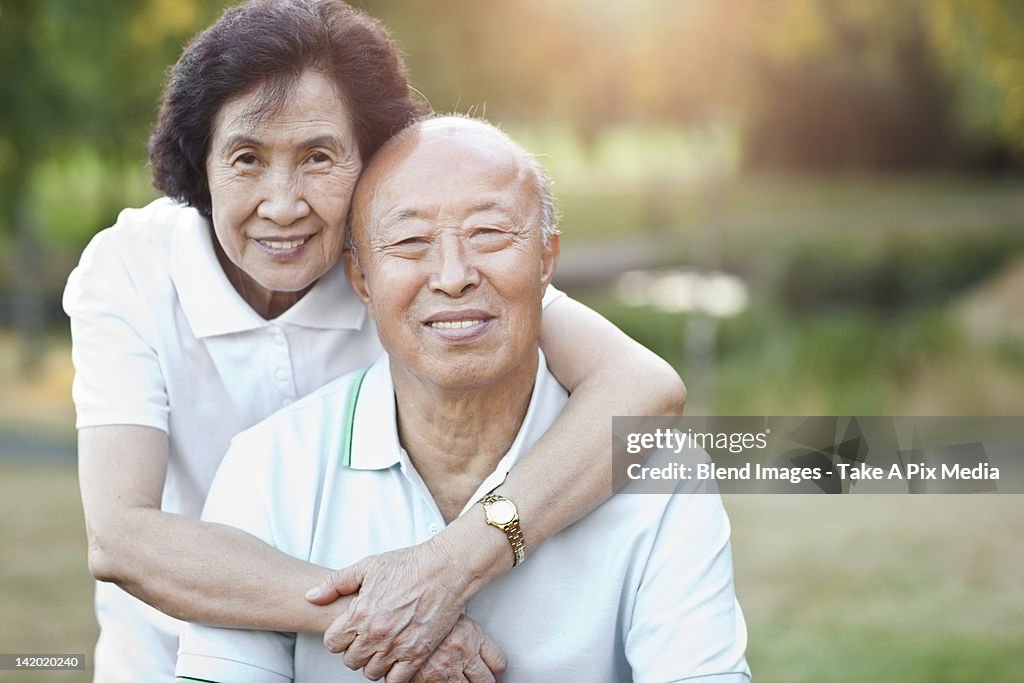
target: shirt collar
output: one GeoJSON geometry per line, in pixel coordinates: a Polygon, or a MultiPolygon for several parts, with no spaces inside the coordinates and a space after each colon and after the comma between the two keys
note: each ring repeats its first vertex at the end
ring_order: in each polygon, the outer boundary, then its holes
{"type": "MultiPolygon", "coordinates": [[[[174,232],[171,262],[171,278],[177,291],[183,311],[197,338],[241,332],[259,328],[271,324],[253,310],[231,285],[216,256],[210,221],[193,209],[180,212],[174,232]]],[[[365,324],[367,313],[348,282],[340,261],[318,281],[302,299],[274,321],[320,329],[359,329],[365,324]]]]}
{"type": "Polygon", "coordinates": [[[386,469],[400,462],[401,449],[398,437],[394,391],[390,370],[389,356],[385,353],[366,371],[356,399],[351,446],[350,468],[367,470],[386,469]]]}
{"type": "MultiPolygon", "coordinates": [[[[386,353],[368,369],[356,401],[350,465],[353,469],[386,469],[403,462],[401,445],[398,439],[394,391],[389,359],[386,353]]],[[[485,493],[500,485],[507,475],[558,417],[569,395],[548,370],[543,353],[538,349],[539,359],[537,375],[526,416],[510,448],[491,473],[481,484],[477,493],[467,503],[467,509],[485,493]]]]}

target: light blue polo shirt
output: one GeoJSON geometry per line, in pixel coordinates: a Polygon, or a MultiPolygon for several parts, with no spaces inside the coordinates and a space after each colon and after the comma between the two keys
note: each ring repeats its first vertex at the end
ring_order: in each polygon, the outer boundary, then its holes
{"type": "MultiPolygon", "coordinates": [[[[717,494],[619,494],[577,523],[532,550],[526,561],[482,590],[468,605],[467,614],[504,649],[509,661],[504,681],[713,681],[719,683],[748,680],[745,624],[733,590],[728,521],[717,494]]],[[[291,555],[325,566],[344,567],[368,555],[420,543],[441,531],[444,519],[398,439],[389,362],[385,355],[364,373],[348,374],[235,438],[212,487],[203,519],[236,526],[291,555]]],[[[340,655],[329,654],[318,636],[227,629],[190,625],[183,635],[177,675],[206,680],[281,683],[289,681],[365,681],[361,673],[347,670],[340,655]]],[[[560,414],[568,395],[546,368],[542,358],[527,415],[509,451],[466,504],[464,512],[501,481],[560,414]]]]}

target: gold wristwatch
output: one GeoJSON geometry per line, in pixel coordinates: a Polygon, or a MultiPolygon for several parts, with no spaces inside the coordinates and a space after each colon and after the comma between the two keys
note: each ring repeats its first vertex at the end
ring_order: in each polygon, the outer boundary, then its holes
{"type": "Polygon", "coordinates": [[[512,501],[500,495],[492,493],[482,498],[480,502],[483,506],[487,523],[503,531],[511,544],[514,556],[514,566],[519,565],[525,558],[525,540],[519,522],[519,518],[516,506],[512,501]]]}

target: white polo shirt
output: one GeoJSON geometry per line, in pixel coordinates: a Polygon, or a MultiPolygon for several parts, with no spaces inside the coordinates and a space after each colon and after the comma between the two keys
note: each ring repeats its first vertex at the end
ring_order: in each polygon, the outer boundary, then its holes
{"type": "MultiPolygon", "coordinates": [[[[525,563],[493,582],[471,601],[466,612],[502,647],[510,660],[505,681],[712,681],[722,683],[748,680],[745,624],[733,590],[728,521],[717,492],[668,495],[620,493],[579,522],[532,550],[525,563]]],[[[210,492],[203,519],[237,526],[295,557],[329,566],[345,566],[365,556],[419,543],[442,530],[445,521],[398,439],[393,385],[386,356],[366,371],[342,378],[235,438],[210,492]]],[[[213,628],[188,624],[183,636],[176,674],[214,682],[363,681],[362,673],[348,670],[339,656],[328,653],[317,636],[213,628]]],[[[511,448],[470,499],[466,508],[496,486],[558,416],[567,398],[542,360],[526,418],[511,448]]]]}
{"type": "MultiPolygon", "coordinates": [[[[264,320],[244,301],[229,282],[216,257],[210,223],[195,210],[163,198],[143,208],[123,210],[114,226],[98,233],[84,251],[79,265],[70,275],[64,295],[64,307],[71,320],[75,377],[73,388],[78,428],[120,424],[149,426],[169,433],[169,459],[161,509],[198,519],[215,472],[234,435],[352,369],[365,366],[382,353],[374,324],[350,287],[340,264],[324,275],[300,301],[275,320],[264,320]]],[[[180,623],[128,595],[112,584],[97,583],[96,610],[101,631],[95,658],[96,681],[125,682],[172,680],[180,623]]],[[[544,305],[564,295],[550,287],[544,305]]]]}

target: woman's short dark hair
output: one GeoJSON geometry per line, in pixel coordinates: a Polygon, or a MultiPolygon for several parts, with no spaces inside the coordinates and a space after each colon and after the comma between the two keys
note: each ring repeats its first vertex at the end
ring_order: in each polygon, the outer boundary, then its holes
{"type": "Polygon", "coordinates": [[[208,217],[212,210],[205,164],[217,114],[228,101],[252,92],[261,92],[259,116],[271,113],[284,104],[295,84],[306,70],[320,71],[335,83],[350,115],[361,157],[366,162],[382,144],[422,113],[423,108],[411,89],[403,59],[382,24],[339,0],[252,0],[227,10],[218,21],[194,38],[170,71],[157,121],[148,144],[155,187],[166,195],[194,207],[208,217]]]}

